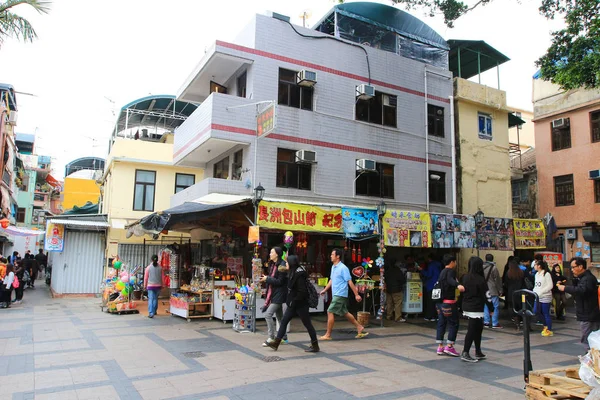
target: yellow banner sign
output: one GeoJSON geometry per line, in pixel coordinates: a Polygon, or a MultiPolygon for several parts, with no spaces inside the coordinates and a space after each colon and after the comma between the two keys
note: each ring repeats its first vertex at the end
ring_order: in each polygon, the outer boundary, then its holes
{"type": "Polygon", "coordinates": [[[62,252],[64,247],[64,225],[48,223],[46,228],[45,245],[45,250],[52,252],[62,252]]]}
{"type": "Polygon", "coordinates": [[[541,219],[514,219],[513,222],[514,227],[515,245],[515,249],[542,249],[546,247],[546,236],[545,227],[541,219]]]}
{"type": "Polygon", "coordinates": [[[337,232],[341,231],[342,223],[342,215],[341,208],[326,209],[310,205],[261,201],[258,210],[258,224],[260,227],[285,230],[298,231],[337,232]]]}
{"type": "Polygon", "coordinates": [[[425,248],[432,247],[430,214],[426,212],[388,210],[383,218],[383,233],[385,236],[385,245],[403,247],[423,247],[425,248]]]}

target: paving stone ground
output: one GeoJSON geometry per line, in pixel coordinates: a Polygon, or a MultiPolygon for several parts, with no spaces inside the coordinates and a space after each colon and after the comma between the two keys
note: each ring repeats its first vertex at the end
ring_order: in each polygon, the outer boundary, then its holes
{"type": "MultiPolygon", "coordinates": [[[[229,325],[219,321],[196,320],[189,323],[179,318],[163,315],[150,319],[141,315],[113,315],[101,312],[99,299],[52,299],[42,284],[35,290],[26,289],[23,303],[0,312],[0,399],[59,399],[63,400],[112,399],[261,399],[503,399],[524,398],[522,369],[523,355],[522,335],[511,326],[501,330],[485,330],[483,348],[489,359],[472,365],[458,359],[435,355],[435,324],[412,318],[406,323],[369,327],[369,338],[356,340],[347,322],[337,320],[332,342],[321,342],[322,353],[307,354],[302,351],[310,340],[299,321],[293,321],[289,345],[282,345],[277,352],[261,347],[267,326],[261,320],[256,334],[234,332],[229,325]],[[280,359],[265,359],[273,355],[280,359]]],[[[578,325],[570,314],[565,323],[555,323],[555,337],[542,338],[537,330],[532,336],[532,353],[534,370],[577,364],[577,356],[584,351],[578,341],[578,325]]],[[[325,331],[325,315],[316,315],[313,321],[320,335],[325,331]]],[[[462,320],[456,348],[462,348],[466,325],[462,320]]]]}

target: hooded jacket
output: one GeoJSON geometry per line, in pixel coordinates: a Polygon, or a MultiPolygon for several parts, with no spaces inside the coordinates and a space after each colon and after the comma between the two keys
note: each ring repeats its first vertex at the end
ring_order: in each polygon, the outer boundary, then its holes
{"type": "Polygon", "coordinates": [[[576,303],[576,312],[577,320],[585,322],[600,321],[600,312],[598,303],[597,278],[587,269],[579,278],[576,286],[565,286],[565,292],[573,295],[576,303]]]}
{"type": "MultiPolygon", "coordinates": [[[[462,277],[462,283],[465,289],[464,293],[462,293],[463,300],[462,301],[462,309],[466,312],[483,312],[485,304],[489,305],[491,297],[484,277],[473,273],[468,273],[462,277]]],[[[491,312],[493,312],[493,305],[491,308],[491,312]]]]}
{"type": "Polygon", "coordinates": [[[304,306],[308,307],[308,290],[306,285],[312,283],[307,283],[307,273],[303,267],[298,267],[289,277],[287,285],[287,300],[286,304],[290,307],[300,307],[304,306]]]}
{"type": "Polygon", "coordinates": [[[267,294],[270,287],[272,291],[270,303],[275,304],[281,304],[285,303],[287,294],[287,271],[285,261],[280,260],[278,264],[272,263],[269,268],[269,272],[266,281],[267,294]],[[273,274],[273,268],[278,268],[274,275],[273,274]]]}

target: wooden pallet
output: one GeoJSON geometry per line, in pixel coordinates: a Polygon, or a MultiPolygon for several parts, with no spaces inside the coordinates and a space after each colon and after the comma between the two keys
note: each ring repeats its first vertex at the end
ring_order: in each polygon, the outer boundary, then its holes
{"type": "Polygon", "coordinates": [[[534,400],[561,399],[585,399],[591,390],[589,386],[580,380],[578,373],[580,366],[573,366],[571,367],[550,369],[530,372],[529,377],[529,382],[526,388],[526,398],[534,400]]]}

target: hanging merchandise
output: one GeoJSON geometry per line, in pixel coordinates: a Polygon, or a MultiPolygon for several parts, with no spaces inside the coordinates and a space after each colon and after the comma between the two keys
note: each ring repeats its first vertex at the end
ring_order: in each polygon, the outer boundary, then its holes
{"type": "Polygon", "coordinates": [[[179,258],[177,246],[173,245],[170,245],[160,251],[158,255],[163,272],[163,286],[171,289],[175,289],[179,288],[179,275],[178,264],[179,258]]]}
{"type": "Polygon", "coordinates": [[[358,263],[362,263],[362,261],[361,248],[359,244],[358,246],[357,261],[358,263]]]}
{"type": "Polygon", "coordinates": [[[351,258],[353,263],[355,263],[357,262],[356,251],[356,245],[354,245],[356,244],[352,245],[352,254],[351,258]]]}
{"type": "Polygon", "coordinates": [[[379,256],[376,261],[376,265],[379,267],[380,271],[380,285],[379,285],[382,290],[380,290],[380,307],[377,313],[377,319],[381,319],[383,324],[383,317],[385,310],[386,294],[384,289],[385,285],[384,256],[386,252],[384,236],[380,234],[380,240],[378,244],[378,250],[379,256]]]}
{"type": "Polygon", "coordinates": [[[118,261],[112,264],[114,268],[109,268],[107,276],[101,286],[103,292],[101,310],[105,308],[108,313],[120,314],[138,314],[137,305],[132,299],[132,294],[136,287],[137,278],[135,277],[134,273],[129,271],[129,267],[120,261],[118,261]]]}

